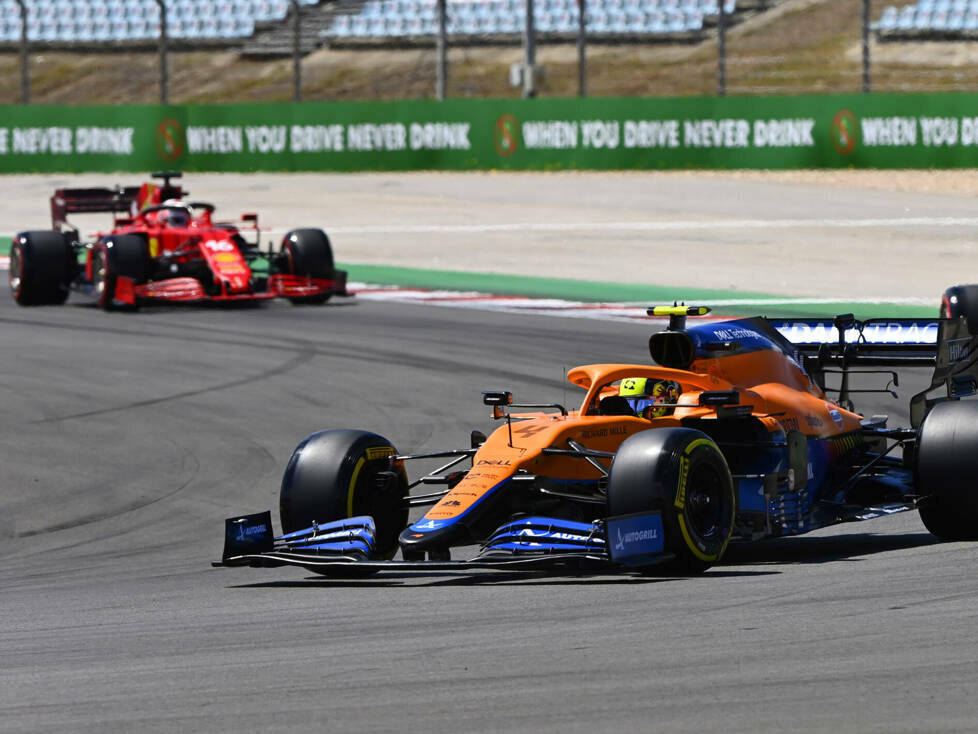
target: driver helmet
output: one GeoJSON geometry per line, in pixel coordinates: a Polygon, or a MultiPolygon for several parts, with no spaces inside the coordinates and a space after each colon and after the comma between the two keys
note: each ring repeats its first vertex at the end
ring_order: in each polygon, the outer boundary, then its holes
{"type": "Polygon", "coordinates": [[[176,199],[170,199],[162,203],[167,208],[160,210],[159,219],[162,224],[172,227],[187,227],[190,222],[190,214],[189,209],[184,202],[176,199]]]}
{"type": "Polygon", "coordinates": [[[619,385],[619,395],[625,398],[635,413],[647,418],[654,418],[671,414],[681,392],[679,383],[672,380],[649,378],[624,378],[619,385]]]}

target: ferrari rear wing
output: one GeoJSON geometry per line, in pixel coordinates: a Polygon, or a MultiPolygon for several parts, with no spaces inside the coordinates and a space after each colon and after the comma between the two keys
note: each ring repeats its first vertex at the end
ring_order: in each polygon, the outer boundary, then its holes
{"type": "Polygon", "coordinates": [[[104,188],[75,188],[57,189],[51,199],[52,226],[57,232],[70,227],[67,222],[67,215],[73,213],[131,213],[133,203],[137,198],[139,187],[118,187],[114,189],[104,188]]]}
{"type": "MultiPolygon", "coordinates": [[[[57,231],[65,229],[74,229],[67,221],[67,215],[74,213],[119,213],[130,215],[138,206],[140,192],[145,187],[137,186],[106,188],[102,187],[57,189],[51,199],[52,228],[57,231]]],[[[186,193],[180,185],[171,183],[170,178],[180,175],[175,173],[154,173],[153,178],[164,178],[164,183],[160,186],[147,184],[160,192],[160,199],[180,198],[186,193]]]]}

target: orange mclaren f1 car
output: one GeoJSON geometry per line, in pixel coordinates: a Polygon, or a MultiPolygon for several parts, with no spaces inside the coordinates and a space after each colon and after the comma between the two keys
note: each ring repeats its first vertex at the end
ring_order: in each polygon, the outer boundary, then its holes
{"type": "Polygon", "coordinates": [[[940,318],[856,320],[851,314],[826,320],[749,318],[687,326],[687,315],[704,315],[708,309],[680,306],[650,309],[650,315],[669,315],[670,327],[650,336],[653,364],[592,364],[571,369],[567,379],[584,393],[578,408],[571,410],[556,404],[515,404],[509,391],[488,391],[482,397],[501,425],[489,436],[473,431],[468,449],[403,456],[381,435],[360,430],[326,430],[309,435],[295,450],[281,480],[280,510],[283,535],[274,536],[270,511],[226,520],[224,555],[217,565],[298,566],[327,575],[365,575],[388,569],[411,571],[477,568],[587,571],[614,569],[685,575],[700,573],[721,559],[731,539],[748,541],[805,533],[825,526],[917,509],[927,529],[943,539],[978,539],[978,403],[968,399],[978,392],[978,285],[948,290],[940,318]],[[853,408],[850,380],[856,372],[887,376],[894,383],[898,367],[927,364],[935,369],[930,387],[911,399],[911,426],[889,428],[886,416],[865,417],[853,408]],[[412,460],[441,458],[449,463],[410,482],[405,466],[412,460]],[[468,560],[451,560],[452,549],[477,544],[481,550],[468,560]],[[409,523],[409,509],[430,506],[421,518],[409,523]]]}
{"type": "Polygon", "coordinates": [[[346,272],[335,268],[329,239],[321,229],[295,229],[284,235],[279,251],[260,252],[257,214],[244,214],[240,223],[214,221],[212,204],[186,199],[188,192],[171,180],[180,177],[180,173],[157,173],[163,184],[146,183],[139,187],[58,189],[51,198],[52,230],[19,232],[13,239],[10,253],[9,276],[12,296],[19,305],[63,305],[72,289],[92,297],[104,309],[156,302],[250,302],[273,298],[286,298],[295,303],[322,304],[333,295],[346,295],[346,272]],[[67,223],[67,214],[113,213],[112,229],[97,233],[88,243],[81,240],[78,229],[67,223]],[[254,242],[247,241],[243,233],[253,234],[254,242]]]}

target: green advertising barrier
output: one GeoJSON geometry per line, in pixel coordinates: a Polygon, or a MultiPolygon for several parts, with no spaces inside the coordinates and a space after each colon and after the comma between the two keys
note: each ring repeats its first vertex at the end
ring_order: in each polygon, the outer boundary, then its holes
{"type": "Polygon", "coordinates": [[[192,171],[252,171],[658,169],[708,168],[729,169],[978,167],[978,94],[897,95],[892,94],[806,96],[470,100],[351,103],[298,103],[108,107],[0,106],[0,173],[118,171],[143,172],[165,168],[192,171]]]}

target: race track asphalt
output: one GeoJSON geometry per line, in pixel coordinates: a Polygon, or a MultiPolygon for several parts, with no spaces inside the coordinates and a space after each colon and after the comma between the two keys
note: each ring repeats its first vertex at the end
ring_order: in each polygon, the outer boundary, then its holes
{"type": "Polygon", "coordinates": [[[295,443],[316,428],[350,426],[382,431],[404,452],[466,445],[469,429],[491,427],[478,393],[485,388],[511,388],[522,399],[571,402],[562,377],[565,366],[601,360],[645,361],[647,326],[488,313],[433,307],[337,302],[322,309],[275,304],[255,309],[146,309],[136,314],[105,314],[88,305],[22,309],[0,299],[3,481],[0,540],[0,731],[425,731],[966,731],[975,725],[978,657],[974,640],[978,547],[935,543],[912,513],[732,551],[727,562],[698,579],[432,577],[330,582],[297,569],[213,569],[208,564],[220,555],[224,517],[276,507],[280,473],[295,443]]]}
{"type": "MultiPolygon", "coordinates": [[[[277,523],[278,485],[292,448],[308,433],[331,426],[378,430],[404,453],[467,446],[470,429],[492,429],[479,391],[510,388],[520,400],[574,403],[564,369],[597,361],[647,362],[648,325],[483,312],[434,306],[336,300],[321,309],[276,303],[248,309],[148,308],[136,313],[103,313],[74,296],[66,307],[20,308],[0,296],[0,459],[0,732],[499,732],[786,732],[963,732],[976,730],[978,674],[978,545],[935,542],[912,512],[771,543],[731,548],[726,561],[700,578],[664,580],[622,576],[526,578],[490,575],[330,581],[298,569],[216,569],[226,516],[272,508],[277,523]]],[[[879,398],[863,402],[866,413],[889,412],[892,424],[906,424],[906,399],[924,379],[919,373],[901,382],[901,401],[879,398]]]]}

